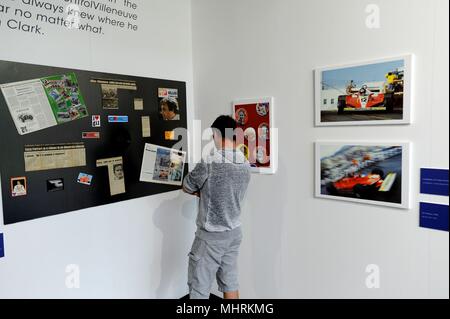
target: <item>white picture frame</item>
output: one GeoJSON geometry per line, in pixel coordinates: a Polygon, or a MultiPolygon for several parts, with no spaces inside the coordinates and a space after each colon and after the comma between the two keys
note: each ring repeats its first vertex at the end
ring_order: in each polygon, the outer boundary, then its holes
{"type": "MultiPolygon", "coordinates": [[[[407,125],[412,123],[412,112],[413,108],[412,97],[414,62],[414,55],[410,54],[367,61],[316,68],[314,72],[315,102],[315,127],[330,126],[395,125],[407,125]],[[384,103],[372,108],[378,111],[364,111],[370,109],[371,102],[363,103],[364,107],[360,105],[357,112],[346,103],[342,100],[344,96],[349,96],[348,86],[344,86],[356,78],[355,89],[367,85],[370,97],[377,95],[372,101],[374,106],[381,101],[387,101],[388,97],[382,99],[381,95],[386,95],[388,86],[387,80],[382,84],[382,78],[386,79],[384,72],[390,67],[394,68],[397,64],[399,68],[395,71],[400,71],[403,96],[401,113],[398,106],[400,93],[396,91],[389,95],[392,104],[393,111],[389,112],[384,103]],[[341,114],[337,113],[341,102],[346,106],[341,114]],[[370,91],[372,85],[373,92],[370,91]],[[379,110],[385,108],[385,111],[379,110]]],[[[352,100],[358,101],[360,92],[356,92],[352,100]]]]}
{"type": "MultiPolygon", "coordinates": [[[[410,163],[412,148],[411,142],[377,142],[355,141],[317,141],[315,144],[315,197],[318,198],[336,200],[397,208],[406,210],[411,208],[410,181],[411,172],[410,163]],[[340,192],[347,191],[349,189],[338,189],[339,185],[351,186],[357,176],[362,176],[369,177],[370,172],[376,169],[384,172],[382,179],[383,183],[380,187],[374,190],[376,193],[367,192],[367,198],[347,193],[344,194],[340,192]],[[363,150],[358,150],[359,154],[364,154],[364,149],[369,149],[376,148],[380,149],[372,159],[367,159],[367,163],[357,163],[361,166],[354,172],[355,168],[348,168],[342,164],[336,156],[343,148],[348,146],[353,147],[359,147],[363,150]],[[391,190],[380,193],[385,182],[389,183],[389,176],[395,175],[394,180],[391,185],[391,190]],[[396,155],[391,155],[398,151],[401,147],[401,172],[395,171],[396,166],[399,160],[396,155]],[[336,192],[329,192],[328,188],[329,183],[333,183],[333,189],[337,189],[336,192]],[[338,168],[337,170],[325,169],[324,167],[338,168]],[[335,182],[342,182],[345,184],[336,185],[335,182]],[[386,167],[392,167],[391,171],[387,170],[386,167]],[[352,171],[353,174],[348,175],[348,171],[352,171]],[[374,160],[383,158],[388,157],[379,161],[374,160]],[[332,163],[340,163],[338,164],[330,164],[330,158],[332,163]],[[330,171],[337,174],[329,174],[330,171]],[[323,162],[328,159],[328,163],[323,162]]],[[[353,150],[350,148],[346,151],[350,155],[353,150]]],[[[344,156],[339,153],[339,157],[344,156]]],[[[354,159],[357,157],[350,157],[354,159]]]]}
{"type": "MultiPolygon", "coordinates": [[[[269,160],[271,165],[268,167],[258,167],[252,164],[251,171],[253,174],[270,175],[276,174],[278,167],[278,130],[275,126],[275,118],[274,109],[275,97],[263,97],[259,98],[255,98],[235,99],[232,103],[232,115],[234,119],[238,106],[249,105],[253,105],[269,103],[269,118],[270,146],[269,145],[270,153],[269,160]]],[[[257,130],[259,128],[254,128],[257,130]]]]}

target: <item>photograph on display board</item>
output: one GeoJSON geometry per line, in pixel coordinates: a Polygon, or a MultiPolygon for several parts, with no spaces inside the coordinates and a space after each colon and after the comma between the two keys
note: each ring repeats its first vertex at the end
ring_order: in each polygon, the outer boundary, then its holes
{"type": "Polygon", "coordinates": [[[412,56],[408,55],[396,58],[379,60],[363,63],[315,69],[315,90],[316,126],[345,125],[367,125],[390,124],[409,124],[411,111],[411,78],[412,56]]]}
{"type": "Polygon", "coordinates": [[[47,192],[56,192],[63,191],[64,189],[64,180],[63,178],[59,178],[57,179],[51,179],[47,180],[47,192]]]}
{"type": "Polygon", "coordinates": [[[94,78],[89,81],[94,84],[100,84],[102,96],[102,106],[104,110],[119,110],[119,90],[127,90],[133,92],[137,91],[137,83],[134,81],[119,80],[111,79],[98,78],[94,78]]]}
{"type": "Polygon", "coordinates": [[[159,107],[160,113],[161,118],[165,121],[180,121],[180,108],[178,98],[178,89],[160,88],[158,90],[159,107]]]}
{"type": "Polygon", "coordinates": [[[258,99],[238,100],[233,103],[233,111],[234,117],[237,122],[237,149],[241,150],[249,161],[252,168],[252,172],[264,174],[274,174],[276,170],[276,154],[275,150],[276,142],[273,138],[273,98],[258,99]]]}
{"type": "Polygon", "coordinates": [[[11,196],[13,197],[17,197],[26,196],[27,194],[27,181],[26,177],[18,177],[16,178],[11,178],[11,196]]]}
{"type": "Polygon", "coordinates": [[[316,147],[316,196],[320,197],[402,208],[409,208],[409,143],[401,143],[394,144],[388,143],[351,143],[329,142],[317,142],[316,147]]]}

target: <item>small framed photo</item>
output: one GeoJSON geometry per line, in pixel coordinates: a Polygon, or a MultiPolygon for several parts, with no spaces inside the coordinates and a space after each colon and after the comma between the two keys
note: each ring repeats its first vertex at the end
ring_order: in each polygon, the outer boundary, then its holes
{"type": "Polygon", "coordinates": [[[356,142],[317,142],[315,146],[316,160],[316,197],[337,200],[407,209],[410,209],[410,143],[406,142],[398,143],[356,142]]]}
{"type": "Polygon", "coordinates": [[[274,125],[274,97],[265,97],[267,98],[245,99],[235,100],[232,105],[232,112],[234,117],[237,122],[238,128],[236,135],[238,148],[242,151],[252,166],[252,172],[260,174],[275,174],[277,170],[278,151],[277,153],[278,132],[274,125]]]}
{"type": "Polygon", "coordinates": [[[91,186],[93,178],[93,176],[88,174],[83,173],[79,173],[77,180],[77,182],[84,185],[91,186]]]}
{"type": "Polygon", "coordinates": [[[405,55],[392,58],[381,59],[364,62],[317,68],[315,72],[315,126],[376,125],[411,124],[412,101],[411,97],[413,64],[413,55],[405,55]]]}
{"type": "Polygon", "coordinates": [[[14,177],[16,178],[11,178],[11,196],[13,197],[17,197],[26,196],[27,194],[27,178],[25,177],[14,177]]]}

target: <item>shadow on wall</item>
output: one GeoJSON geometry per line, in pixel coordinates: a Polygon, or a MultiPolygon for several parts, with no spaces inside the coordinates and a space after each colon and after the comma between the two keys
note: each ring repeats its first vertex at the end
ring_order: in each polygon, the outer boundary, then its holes
{"type": "Polygon", "coordinates": [[[281,255],[283,214],[285,205],[287,198],[286,190],[282,186],[288,178],[282,162],[280,160],[277,175],[263,176],[253,176],[253,181],[249,190],[248,200],[251,200],[251,239],[252,259],[254,263],[252,272],[254,289],[257,298],[273,298],[280,295],[279,284],[281,281],[281,255]],[[274,196],[269,195],[273,191],[274,196]]]}
{"type": "Polygon", "coordinates": [[[188,197],[180,191],[179,196],[171,200],[164,201],[155,211],[153,218],[154,225],[162,232],[162,247],[160,256],[155,256],[155,260],[161,259],[161,273],[160,282],[156,292],[156,298],[171,298],[180,297],[187,292],[187,277],[188,255],[195,233],[195,222],[198,203],[198,200],[188,197]],[[180,296],[176,296],[182,289],[186,289],[181,291],[180,296]],[[180,208],[180,202],[182,203],[180,208]]]}

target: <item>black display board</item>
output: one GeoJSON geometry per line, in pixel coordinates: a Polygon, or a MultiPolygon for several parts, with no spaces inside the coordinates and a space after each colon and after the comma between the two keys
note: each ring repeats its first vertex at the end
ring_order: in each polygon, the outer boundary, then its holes
{"type": "Polygon", "coordinates": [[[0,161],[4,224],[10,224],[83,209],[177,190],[177,186],[139,182],[140,173],[145,143],[149,143],[172,148],[177,141],[166,140],[165,133],[179,127],[187,128],[186,99],[186,84],[182,82],[95,72],[10,62],[0,61],[0,84],[10,83],[70,73],[75,73],[89,113],[88,117],[21,136],[18,132],[7,106],[4,96],[0,92],[0,125],[1,133],[0,148],[1,152],[0,161]],[[85,145],[87,166],[31,172],[25,172],[24,153],[24,145],[71,143],[82,141],[85,145]],[[119,90],[119,110],[103,110],[101,85],[90,83],[94,78],[136,81],[138,91],[119,90]],[[110,195],[108,169],[104,167],[96,167],[96,160],[122,156],[125,176],[126,193],[114,196],[110,195]],[[180,113],[180,121],[164,121],[160,116],[158,88],[178,89],[180,113]],[[13,198],[11,194],[10,178],[22,176],[27,177],[27,195],[13,198]],[[151,138],[142,138],[141,116],[151,116],[151,138]],[[64,191],[48,192],[47,180],[64,178],[64,191]],[[129,123],[108,124],[107,115],[128,115],[129,123]],[[80,172],[94,175],[92,185],[88,186],[77,183],[77,179],[80,172]],[[82,132],[99,131],[101,138],[97,140],[82,140],[82,132]],[[144,98],[144,111],[135,111],[134,105],[134,98],[144,98]],[[92,115],[101,115],[101,128],[92,128],[92,115]]]}

